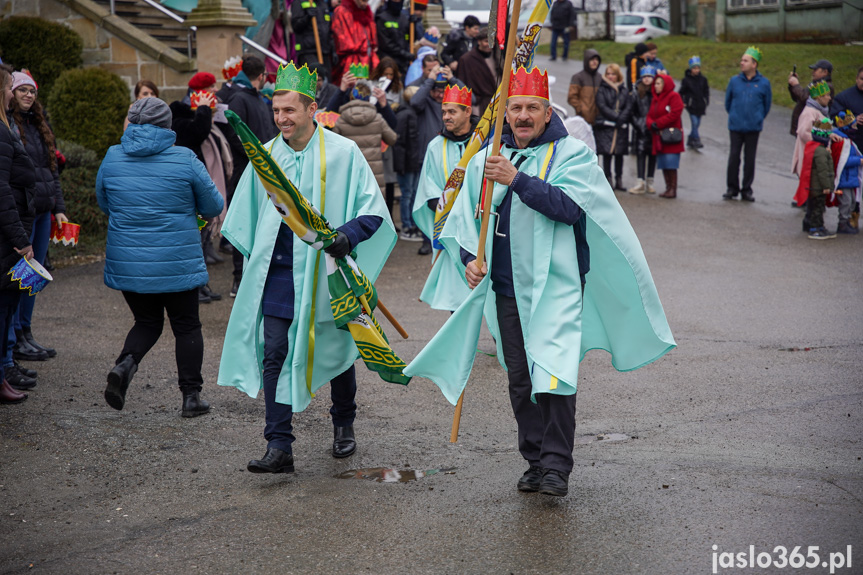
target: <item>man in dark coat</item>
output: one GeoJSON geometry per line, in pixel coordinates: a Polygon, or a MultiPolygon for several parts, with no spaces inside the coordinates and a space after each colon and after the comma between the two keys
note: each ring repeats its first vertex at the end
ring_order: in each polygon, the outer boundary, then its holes
{"type": "MultiPolygon", "coordinates": [[[[788,80],[788,89],[791,97],[795,104],[792,116],[790,131],[792,136],[797,137],[798,120],[800,115],[804,108],[809,97],[809,91],[806,84],[801,84],[796,72],[792,72],[788,80]]],[[[822,59],[809,66],[813,83],[824,79],[830,87],[831,102],[834,96],[834,92],[831,75],[833,70],[832,64],[827,59],[822,59]]]]}
{"type": "Polygon", "coordinates": [[[379,58],[390,57],[395,60],[403,76],[413,59],[413,55],[410,50],[410,43],[409,39],[410,31],[410,14],[402,10],[402,0],[386,0],[378,10],[375,17],[378,40],[378,54],[379,58]]]}
{"type": "Polygon", "coordinates": [[[562,59],[565,63],[568,59],[570,37],[569,28],[573,26],[575,15],[575,10],[570,0],[555,0],[550,11],[550,19],[552,31],[551,40],[550,56],[551,61],[555,61],[557,56],[557,39],[562,37],[563,43],[562,59]]]}
{"type": "Polygon", "coordinates": [[[295,64],[300,67],[304,64],[311,65],[318,62],[316,42],[315,41],[313,20],[316,21],[321,50],[324,61],[319,63],[324,65],[328,75],[331,68],[333,45],[330,29],[331,15],[328,0],[297,0],[291,3],[291,25],[295,39],[295,49],[297,53],[295,64]]]}
{"type": "Polygon", "coordinates": [[[472,91],[474,98],[474,114],[481,116],[485,111],[492,99],[499,83],[495,69],[495,65],[487,35],[487,28],[483,28],[480,33],[475,47],[460,58],[456,72],[456,76],[464,82],[472,91]]]}
{"type": "Polygon", "coordinates": [[[627,88],[630,92],[636,86],[640,78],[640,70],[645,65],[648,51],[648,46],[644,43],[637,43],[633,52],[628,53],[625,57],[626,77],[627,88]]]}
{"type": "Polygon", "coordinates": [[[581,116],[587,122],[592,125],[597,115],[597,109],[595,100],[598,89],[602,82],[602,76],[598,73],[602,58],[596,50],[589,48],[584,51],[583,70],[572,76],[568,94],[568,102],[574,109],[577,115],[581,116]]]}
{"type": "MultiPolygon", "coordinates": [[[[856,80],[856,84],[843,91],[836,95],[830,107],[830,116],[834,117],[843,111],[850,110],[857,118],[857,126],[863,126],[863,67],[858,69],[856,80]]],[[[851,131],[851,138],[860,149],[863,150],[863,129],[859,128],[855,131],[851,131]]]]}
{"type": "Polygon", "coordinates": [[[475,16],[469,15],[463,20],[463,29],[454,29],[448,34],[445,46],[441,53],[441,59],[444,64],[450,67],[453,71],[457,71],[460,59],[474,48],[478,39],[483,36],[487,36],[487,30],[484,34],[481,30],[479,20],[475,16]]]}
{"type": "Polygon", "coordinates": [[[272,113],[260,95],[259,91],[266,81],[265,65],[261,59],[253,55],[245,55],[243,59],[242,70],[233,80],[233,86],[230,97],[227,103],[231,111],[235,112],[251,130],[261,142],[267,142],[276,136],[277,129],[273,121],[272,113]]]}

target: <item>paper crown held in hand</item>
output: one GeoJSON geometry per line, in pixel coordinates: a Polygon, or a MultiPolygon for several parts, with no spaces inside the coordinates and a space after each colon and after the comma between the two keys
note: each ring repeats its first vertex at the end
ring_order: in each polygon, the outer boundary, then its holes
{"type": "Polygon", "coordinates": [[[355,78],[360,79],[369,79],[369,64],[358,64],[356,63],[349,66],[349,72],[354,75],[355,78]]]}

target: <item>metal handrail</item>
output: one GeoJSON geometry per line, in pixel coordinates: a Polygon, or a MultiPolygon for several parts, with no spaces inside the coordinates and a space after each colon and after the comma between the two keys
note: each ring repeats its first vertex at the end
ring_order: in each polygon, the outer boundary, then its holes
{"type": "MultiPolygon", "coordinates": [[[[153,0],[139,0],[142,2],[158,10],[182,25],[185,21],[182,17],[174,13],[153,0]]],[[[192,56],[192,37],[198,28],[195,26],[190,26],[187,35],[187,54],[190,59],[192,56]]],[[[110,11],[111,15],[115,15],[116,11],[115,0],[110,0],[110,11]]]]}
{"type": "Polygon", "coordinates": [[[238,34],[236,35],[242,42],[259,51],[268,57],[278,62],[283,65],[287,65],[288,61],[271,51],[250,39],[244,35],[238,34]]]}

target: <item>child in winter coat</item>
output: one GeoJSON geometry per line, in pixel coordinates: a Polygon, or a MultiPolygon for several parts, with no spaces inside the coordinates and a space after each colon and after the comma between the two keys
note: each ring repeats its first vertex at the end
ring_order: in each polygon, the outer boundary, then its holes
{"type": "Polygon", "coordinates": [[[694,56],[689,59],[689,66],[682,81],[679,93],[689,114],[691,122],[691,132],[686,146],[692,149],[698,149],[704,147],[700,139],[699,130],[701,119],[705,114],[709,101],[709,87],[707,78],[701,74],[701,61],[699,56],[694,56]]]}
{"type": "Polygon", "coordinates": [[[836,193],[839,209],[839,222],[837,230],[838,234],[858,234],[857,221],[859,217],[859,204],[861,196],[861,181],[863,181],[863,156],[855,143],[850,138],[850,133],[857,128],[856,118],[850,110],[839,113],[834,119],[835,127],[833,133],[841,137],[842,141],[830,143],[836,174],[836,193]]]}
{"type": "Polygon", "coordinates": [[[396,132],[398,136],[394,148],[393,165],[396,173],[401,194],[399,202],[401,221],[400,239],[411,241],[422,241],[422,234],[412,220],[412,209],[420,175],[422,158],[419,148],[418,125],[417,115],[415,111],[410,105],[410,100],[419,88],[415,86],[410,86],[404,89],[403,96],[404,102],[397,108],[395,113],[397,122],[396,132]]]}
{"type": "Polygon", "coordinates": [[[639,72],[639,80],[632,93],[633,103],[631,120],[633,127],[633,146],[637,155],[637,173],[638,181],[628,192],[634,194],[655,193],[653,182],[656,164],[656,156],[652,154],[652,137],[646,122],[652,99],[652,85],[655,79],[656,71],[652,65],[643,65],[639,72]]]}
{"type": "Polygon", "coordinates": [[[822,118],[812,126],[812,140],[806,144],[802,162],[800,183],[795,198],[798,206],[806,202],[806,214],[803,221],[803,229],[808,232],[808,238],[816,240],[833,239],[837,235],[829,232],[824,226],[823,218],[827,196],[833,193],[834,185],[834,165],[832,156],[829,149],[832,124],[828,118],[822,118]]]}

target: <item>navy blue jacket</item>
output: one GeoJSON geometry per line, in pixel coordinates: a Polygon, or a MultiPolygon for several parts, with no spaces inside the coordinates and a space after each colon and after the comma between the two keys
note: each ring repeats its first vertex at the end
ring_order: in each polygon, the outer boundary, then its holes
{"type": "Polygon", "coordinates": [[[750,81],[742,72],[731,78],[727,87],[725,97],[725,108],[728,114],[728,130],[736,132],[758,132],[762,131],[764,120],[769,112],[772,101],[772,92],[769,80],[757,71],[750,81]]]}
{"type": "MultiPolygon", "coordinates": [[[[287,319],[293,319],[294,315],[293,258],[293,251],[294,233],[284,222],[279,229],[264,289],[262,301],[262,314],[287,319]]],[[[382,218],[378,216],[364,215],[343,224],[337,229],[347,235],[352,249],[373,235],[382,223],[382,218]]]]}
{"type": "MultiPolygon", "coordinates": [[[[840,112],[850,110],[855,116],[863,113],[863,92],[854,85],[836,95],[831,104],[830,109],[830,115],[832,119],[840,112]]],[[[863,152],[863,126],[858,126],[856,130],[851,132],[851,138],[863,152]]]]}
{"type": "MultiPolygon", "coordinates": [[[[586,220],[580,207],[560,189],[547,183],[538,177],[519,172],[511,184],[497,211],[498,215],[496,228],[497,232],[493,237],[493,249],[491,265],[492,288],[497,294],[509,297],[515,297],[512,274],[512,265],[510,247],[510,217],[513,191],[518,194],[521,201],[530,208],[555,221],[574,226],[578,263],[582,284],[589,270],[590,258],[586,235],[586,220]]],[[[545,130],[537,139],[530,142],[527,147],[535,147],[547,144],[569,135],[562,121],[555,113],[545,130]]],[[[501,137],[502,143],[512,148],[517,148],[510,126],[506,124],[501,137]]],[[[475,259],[474,255],[462,249],[460,254],[465,265],[475,259]]]]}

